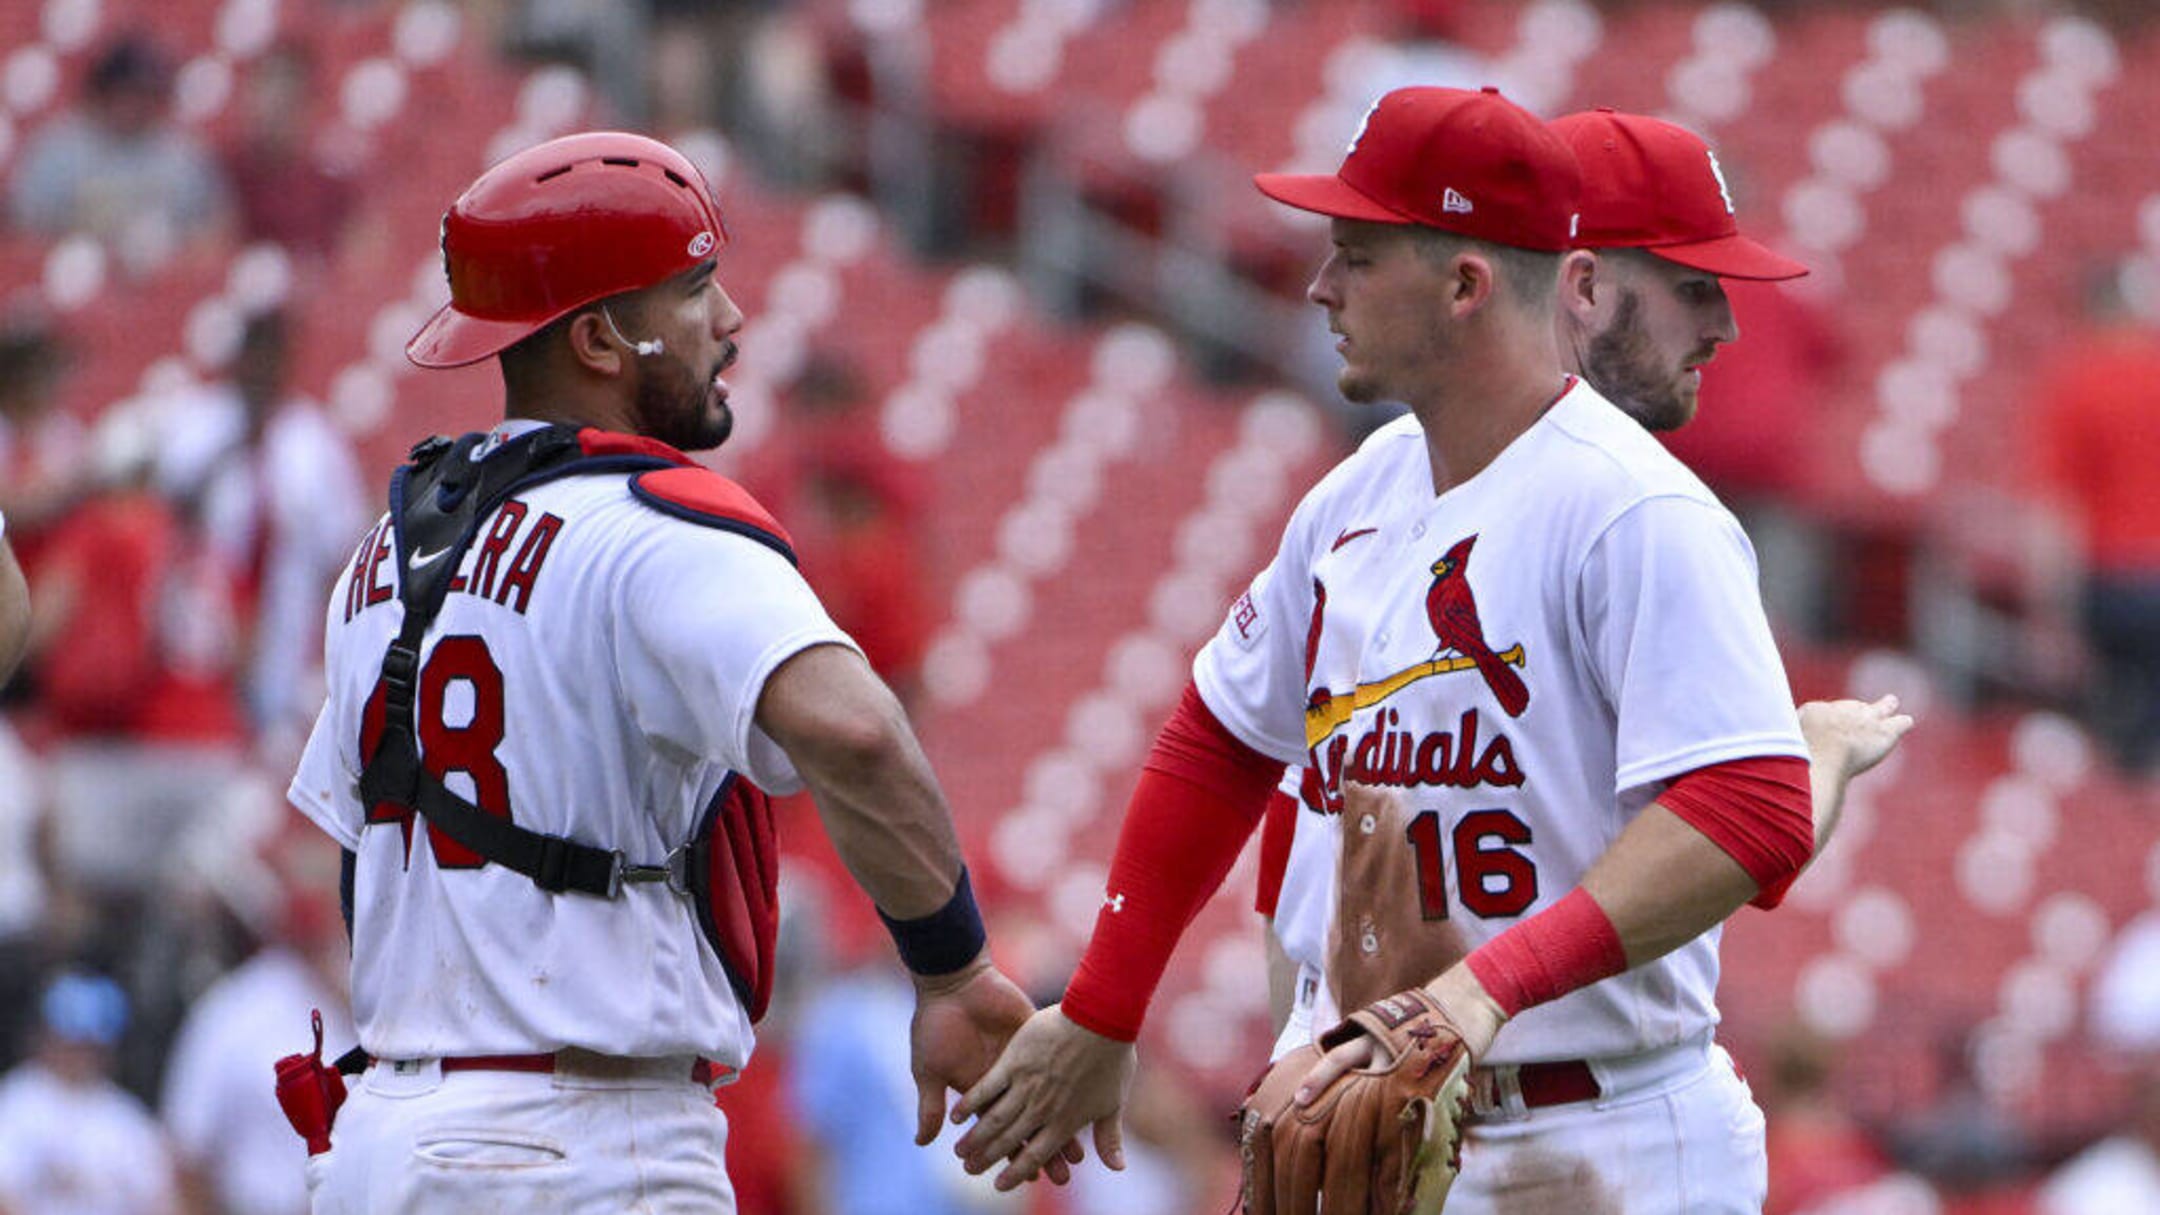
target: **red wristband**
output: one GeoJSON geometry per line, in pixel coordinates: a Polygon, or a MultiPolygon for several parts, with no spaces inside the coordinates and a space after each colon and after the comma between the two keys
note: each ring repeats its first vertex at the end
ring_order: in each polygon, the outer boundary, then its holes
{"type": "Polygon", "coordinates": [[[1627,970],[1625,949],[1608,915],[1586,891],[1578,887],[1551,907],[1519,923],[1477,948],[1466,960],[1474,975],[1508,1017],[1627,970]]]}

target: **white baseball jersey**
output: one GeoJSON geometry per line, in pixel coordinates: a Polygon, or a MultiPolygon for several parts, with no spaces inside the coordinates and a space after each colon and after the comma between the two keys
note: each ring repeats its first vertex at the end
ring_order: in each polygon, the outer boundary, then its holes
{"type": "MultiPolygon", "coordinates": [[[[1231,732],[1266,755],[1310,766],[1305,811],[1338,814],[1344,778],[1397,788],[1408,798],[1426,916],[1447,918],[1472,948],[1564,896],[1669,779],[1705,765],[1757,756],[1805,756],[1804,742],[1759,598],[1753,552],[1742,530],[1706,487],[1639,426],[1579,381],[1478,475],[1435,497],[1424,434],[1412,417],[1382,428],[1307,495],[1289,522],[1279,551],[1194,662],[1203,700],[1231,732]]],[[[1716,929],[1661,959],[1519,1015],[1494,1045],[1494,1064],[1634,1053],[1700,1035],[1715,1023],[1716,929]]],[[[1277,909],[1299,920],[1284,940],[1324,941],[1333,885],[1330,863],[1322,896],[1277,909]]]]}
{"type": "MultiPolygon", "coordinates": [[[[752,720],[765,681],[788,657],[817,644],[852,645],[787,559],[754,539],[670,517],[634,500],[623,474],[568,476],[519,493],[483,522],[422,649],[416,718],[422,757],[452,791],[527,828],[625,852],[629,863],[655,864],[692,834],[700,814],[731,770],[776,795],[801,788],[791,762],[752,720]]],[[[615,1056],[700,1055],[739,1068],[752,1050],[752,1027],[685,899],[658,883],[626,886],[620,899],[546,893],[514,870],[486,865],[397,806],[363,807],[358,794],[364,718],[386,648],[403,621],[388,517],[371,532],[333,591],[325,630],[327,698],[289,792],[294,804],[357,856],[352,1007],[360,1042],[373,1056],[402,1059],[582,1048],[615,1056]]]]}

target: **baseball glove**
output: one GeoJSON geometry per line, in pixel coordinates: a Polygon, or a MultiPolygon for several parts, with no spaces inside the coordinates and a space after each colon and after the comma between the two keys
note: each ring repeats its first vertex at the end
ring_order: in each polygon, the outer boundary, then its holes
{"type": "Polygon", "coordinates": [[[1341,1075],[1306,1106],[1295,1106],[1294,1095],[1319,1058],[1319,1050],[1310,1047],[1283,1057],[1255,1086],[1241,1112],[1241,1145],[1244,1167],[1243,1204],[1248,1215],[1437,1215],[1459,1170],[1460,1127],[1467,1107],[1472,1059],[1457,1027],[1427,991],[1413,988],[1367,1006],[1322,1037],[1321,1049],[1332,1048],[1365,1033],[1375,1039],[1379,1062],[1341,1075]]]}
{"type": "Polygon", "coordinates": [[[1411,820],[1399,793],[1346,781],[1336,885],[1337,908],[1329,944],[1327,979],[1340,1008],[1359,1009],[1389,994],[1427,983],[1467,955],[1467,947],[1448,919],[1425,908],[1416,852],[1408,837],[1411,820]]]}

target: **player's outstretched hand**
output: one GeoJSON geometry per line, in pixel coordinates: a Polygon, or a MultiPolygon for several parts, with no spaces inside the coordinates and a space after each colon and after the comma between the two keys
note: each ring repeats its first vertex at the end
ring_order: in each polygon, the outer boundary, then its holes
{"type": "Polygon", "coordinates": [[[1870,703],[1857,700],[1814,701],[1801,705],[1798,711],[1801,728],[1812,755],[1846,778],[1854,777],[1875,766],[1893,750],[1915,721],[1910,715],[1898,713],[1898,698],[1894,695],[1886,695],[1870,703]]]}
{"type": "MultiPolygon", "coordinates": [[[[947,1090],[964,1094],[983,1079],[1013,1036],[1037,1011],[1025,993],[992,965],[986,955],[953,976],[916,977],[917,1001],[911,1028],[911,1067],[918,1090],[917,1145],[927,1145],[935,1139],[942,1123],[947,1090]]],[[[1068,1162],[1077,1163],[1082,1156],[1076,1139],[1042,1165],[1054,1183],[1063,1184],[1070,1178],[1068,1162]]]]}
{"type": "Polygon", "coordinates": [[[1134,1046],[1095,1034],[1067,1019],[1057,1005],[1036,1013],[1012,1039],[1001,1058],[953,1110],[954,1122],[978,1119],[955,1147],[969,1173],[980,1174],[1000,1160],[1012,1160],[995,1180],[997,1190],[1011,1190],[1057,1164],[1060,1144],[1065,1144],[1065,1158],[1077,1163],[1077,1133],[1091,1124],[1098,1156],[1112,1169],[1124,1169],[1120,1115],[1130,1093],[1136,1058],[1134,1046]]]}

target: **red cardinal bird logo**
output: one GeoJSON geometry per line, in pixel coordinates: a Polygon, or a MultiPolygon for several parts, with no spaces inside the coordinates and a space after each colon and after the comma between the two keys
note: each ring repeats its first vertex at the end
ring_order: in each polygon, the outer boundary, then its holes
{"type": "Polygon", "coordinates": [[[1530,694],[1521,677],[1487,644],[1467,574],[1467,561],[1477,538],[1474,534],[1455,543],[1431,569],[1436,578],[1426,597],[1427,616],[1442,648],[1452,649],[1472,662],[1504,710],[1510,717],[1520,716],[1527,706],[1530,694]]]}

